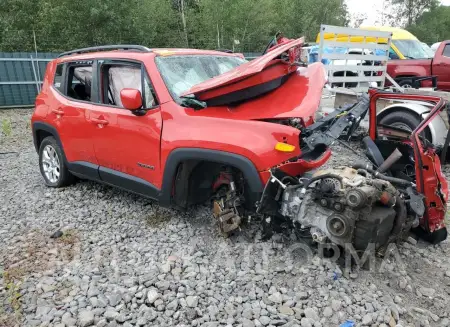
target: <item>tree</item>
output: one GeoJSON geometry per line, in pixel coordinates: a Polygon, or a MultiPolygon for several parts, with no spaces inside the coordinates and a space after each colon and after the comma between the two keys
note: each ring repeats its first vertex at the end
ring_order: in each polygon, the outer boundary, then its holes
{"type": "Polygon", "coordinates": [[[160,0],[0,0],[0,51],[34,51],[34,34],[38,51],[58,52],[71,49],[106,44],[141,44],[151,47],[189,47],[214,49],[225,48],[243,52],[261,51],[277,31],[281,31],[288,37],[294,38],[305,36],[314,42],[321,24],[347,25],[347,9],[342,0],[160,0]]]}
{"type": "Polygon", "coordinates": [[[439,0],[391,0],[392,11],[396,13],[394,17],[398,25],[398,23],[405,26],[409,26],[415,23],[418,18],[426,11],[435,8],[439,5],[439,0]]]}
{"type": "Polygon", "coordinates": [[[427,12],[425,12],[417,18],[415,24],[408,26],[407,29],[415,35],[422,41],[431,44],[441,41],[450,39],[450,6],[442,6],[442,5],[434,8],[427,12]]]}

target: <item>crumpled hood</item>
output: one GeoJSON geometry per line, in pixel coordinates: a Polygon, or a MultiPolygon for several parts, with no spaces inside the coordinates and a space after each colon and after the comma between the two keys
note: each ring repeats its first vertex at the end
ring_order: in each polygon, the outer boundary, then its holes
{"type": "Polygon", "coordinates": [[[306,67],[300,67],[290,63],[294,60],[292,54],[305,40],[301,38],[272,49],[265,55],[218,76],[196,85],[189,90],[182,94],[182,96],[190,96],[194,95],[196,99],[206,102],[207,107],[192,114],[197,115],[249,120],[255,120],[279,118],[301,118],[308,119],[312,118],[319,107],[322,91],[326,78],[323,64],[315,63],[306,67]],[[283,60],[279,56],[284,53],[289,53],[289,61],[283,60]]]}
{"type": "Polygon", "coordinates": [[[256,120],[292,118],[301,118],[305,120],[313,118],[320,105],[322,91],[326,81],[325,70],[322,63],[315,63],[305,67],[299,68],[288,76],[285,82],[275,89],[263,95],[240,103],[236,105],[214,106],[209,106],[204,109],[196,111],[190,111],[189,115],[211,116],[229,119],[256,120]]]}
{"type": "MultiPolygon", "coordinates": [[[[182,94],[180,96],[194,95],[199,99],[203,98],[206,92],[219,89],[228,86],[235,85],[245,80],[262,72],[275,64],[274,59],[278,57],[283,53],[294,47],[299,46],[304,43],[304,38],[300,38],[289,42],[271,51],[264,55],[237,67],[225,73],[195,85],[190,89],[182,94]]],[[[288,65],[284,65],[285,73],[291,72],[293,67],[288,65]]],[[[243,85],[248,87],[248,82],[243,85]]]]}

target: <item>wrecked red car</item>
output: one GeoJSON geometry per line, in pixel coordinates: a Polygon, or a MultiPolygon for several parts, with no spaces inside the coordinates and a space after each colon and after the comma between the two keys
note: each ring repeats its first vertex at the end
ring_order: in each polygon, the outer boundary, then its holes
{"type": "MultiPolygon", "coordinates": [[[[306,66],[300,61],[302,38],[281,44],[256,60],[247,63],[240,55],[211,51],[176,49],[150,49],[140,46],[111,46],[82,49],[65,53],[49,64],[41,93],[37,98],[32,123],[34,142],[39,155],[39,164],[45,183],[51,187],[61,187],[72,183],[76,177],[89,179],[127,190],[159,201],[161,205],[185,208],[189,205],[211,201],[221,231],[226,234],[238,229],[243,217],[253,213],[267,225],[279,220],[287,221],[290,227],[308,231],[316,242],[355,243],[359,249],[372,242],[382,246],[397,239],[399,235],[420,224],[429,235],[445,229],[438,213],[446,199],[446,183],[439,169],[439,160],[428,145],[419,145],[421,138],[408,137],[395,141],[402,156],[396,155],[419,169],[428,167],[430,174],[402,175],[403,170],[385,163],[394,161],[387,146],[377,148],[378,134],[371,129],[372,140],[367,143],[370,151],[378,155],[372,159],[374,167],[356,165],[308,175],[309,171],[320,168],[331,156],[330,146],[343,131],[351,132],[373,104],[366,97],[354,106],[315,121],[326,79],[325,71],[321,63],[306,66]],[[439,187],[441,200],[424,201],[427,191],[419,182],[421,178],[439,187]],[[383,165],[384,171],[377,171],[383,165]]],[[[436,101],[436,111],[443,110],[446,104],[433,98],[425,101],[436,101]]]]}

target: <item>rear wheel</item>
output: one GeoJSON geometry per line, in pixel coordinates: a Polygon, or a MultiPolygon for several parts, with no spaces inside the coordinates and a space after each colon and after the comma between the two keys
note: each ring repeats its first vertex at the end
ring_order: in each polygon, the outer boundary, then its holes
{"type": "MultiPolygon", "coordinates": [[[[402,111],[396,111],[390,113],[383,117],[380,121],[381,124],[403,129],[411,132],[415,130],[421,121],[418,115],[410,112],[402,111]]],[[[430,132],[427,127],[423,133],[423,135],[428,141],[432,142],[432,137],[430,132]]]]}
{"type": "Polygon", "coordinates": [[[397,83],[402,87],[405,88],[413,88],[413,83],[412,79],[404,79],[397,83]]]}
{"type": "Polygon", "coordinates": [[[41,173],[44,178],[45,182],[47,186],[56,188],[63,187],[69,185],[73,183],[75,179],[73,175],[69,172],[64,161],[64,156],[63,152],[61,148],[56,141],[54,137],[50,136],[47,137],[41,142],[39,150],[39,164],[41,173]]]}

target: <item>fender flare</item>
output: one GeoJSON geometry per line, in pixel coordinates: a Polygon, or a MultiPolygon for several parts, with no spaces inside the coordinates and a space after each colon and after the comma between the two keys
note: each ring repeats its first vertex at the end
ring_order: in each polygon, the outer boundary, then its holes
{"type": "MultiPolygon", "coordinates": [[[[414,103],[402,103],[400,104],[395,104],[385,107],[381,111],[377,113],[377,117],[380,119],[390,113],[400,109],[401,110],[408,111],[412,112],[422,118],[433,109],[426,104],[414,103]]],[[[432,120],[428,126],[432,137],[432,143],[436,145],[443,145],[445,141],[447,130],[446,124],[440,116],[438,116],[432,120]]]]}
{"type": "Polygon", "coordinates": [[[163,180],[159,201],[160,204],[167,207],[171,205],[171,201],[173,186],[173,182],[176,176],[178,166],[182,162],[188,160],[192,160],[209,161],[232,166],[241,171],[248,184],[249,190],[250,202],[254,203],[260,199],[264,186],[257,170],[253,163],[247,158],[241,155],[228,152],[196,148],[179,148],[172,151],[167,158],[164,171],[163,180]]]}
{"type": "Polygon", "coordinates": [[[32,125],[32,132],[34,145],[37,152],[39,152],[38,137],[38,132],[41,131],[45,131],[51,134],[55,138],[62,150],[63,148],[62,143],[60,139],[59,133],[57,132],[56,128],[51,125],[47,123],[41,122],[34,122],[32,125]]]}

